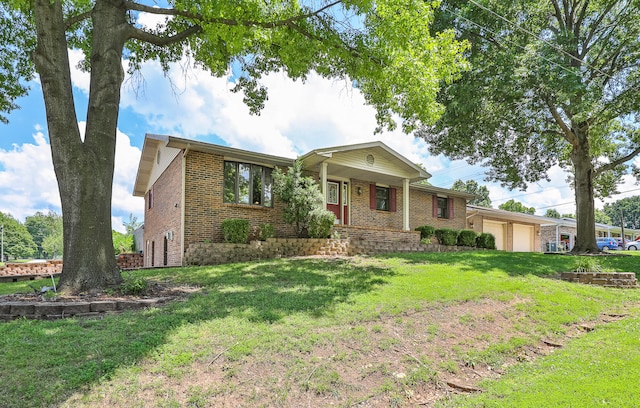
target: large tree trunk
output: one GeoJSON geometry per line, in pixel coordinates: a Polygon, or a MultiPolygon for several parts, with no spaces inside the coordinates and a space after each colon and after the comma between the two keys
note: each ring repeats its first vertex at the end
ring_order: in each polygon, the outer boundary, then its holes
{"type": "Polygon", "coordinates": [[[574,169],[576,206],[577,237],[575,245],[571,252],[575,253],[598,253],[599,250],[596,244],[595,232],[594,197],[594,188],[593,183],[594,171],[591,160],[587,135],[581,134],[576,130],[576,135],[579,142],[572,147],[571,158],[574,169]]]}
{"type": "Polygon", "coordinates": [[[119,9],[117,1],[97,1],[93,14],[93,39],[91,61],[91,83],[85,136],[83,141],[78,128],[73,97],[61,2],[48,0],[34,0],[34,10],[38,39],[34,61],[42,83],[53,162],[62,203],[64,234],[63,270],[60,281],[61,289],[72,292],[83,291],[115,285],[122,281],[116,262],[112,239],[111,216],[112,183],[114,167],[116,132],[121,87],[123,76],[121,61],[124,37],[117,29],[126,23],[124,10],[119,9]]]}

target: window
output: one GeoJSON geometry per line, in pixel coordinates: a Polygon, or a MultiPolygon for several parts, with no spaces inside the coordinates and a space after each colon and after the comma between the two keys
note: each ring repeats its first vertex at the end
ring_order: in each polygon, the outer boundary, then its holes
{"type": "Polygon", "coordinates": [[[440,218],[449,218],[448,203],[448,199],[446,198],[438,197],[437,200],[437,217],[440,218]]]}
{"type": "Polygon", "coordinates": [[[224,176],[223,199],[224,203],[229,203],[244,204],[271,207],[273,203],[272,200],[272,169],[265,167],[251,164],[226,161],[224,164],[224,176]]]}
{"type": "Polygon", "coordinates": [[[382,210],[389,211],[390,207],[389,208],[390,200],[390,188],[376,186],[376,210],[382,210]]]}
{"type": "Polygon", "coordinates": [[[153,207],[153,199],[154,187],[153,187],[149,190],[148,197],[148,209],[152,209],[153,207]]]}
{"type": "Polygon", "coordinates": [[[334,205],[338,205],[339,203],[339,183],[333,182],[327,182],[327,204],[334,205]]]}
{"type": "Polygon", "coordinates": [[[370,184],[369,190],[370,194],[370,209],[375,210],[379,210],[392,212],[396,212],[396,189],[392,187],[385,187],[377,186],[374,184],[370,184]]]}
{"type": "Polygon", "coordinates": [[[432,200],[433,204],[433,218],[454,219],[454,202],[452,197],[439,197],[434,195],[432,200]]]}

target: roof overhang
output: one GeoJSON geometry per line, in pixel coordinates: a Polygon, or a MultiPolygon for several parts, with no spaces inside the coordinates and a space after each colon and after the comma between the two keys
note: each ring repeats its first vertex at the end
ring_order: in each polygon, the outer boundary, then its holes
{"type": "Polygon", "coordinates": [[[165,147],[181,150],[185,154],[191,151],[195,151],[223,155],[225,159],[275,166],[283,166],[287,167],[293,165],[294,159],[284,157],[258,153],[240,149],[203,142],[175,137],[166,135],[146,134],[143,145],[142,152],[133,191],[133,196],[144,196],[150,184],[155,161],[158,150],[165,147]]]}
{"type": "Polygon", "coordinates": [[[437,187],[429,185],[416,184],[412,184],[409,188],[427,192],[436,195],[453,196],[465,198],[467,200],[471,200],[477,197],[476,195],[461,191],[454,190],[437,187]]]}
{"type": "Polygon", "coordinates": [[[144,139],[142,151],[137,173],[133,191],[134,196],[144,197],[151,176],[153,165],[157,152],[160,147],[166,145],[168,136],[146,134],[144,139]]]}
{"type": "Polygon", "coordinates": [[[232,158],[241,161],[245,161],[253,163],[262,163],[277,166],[290,166],[294,163],[295,159],[272,155],[254,152],[225,146],[209,143],[168,136],[167,142],[166,146],[183,150],[194,151],[209,153],[218,154],[230,159],[232,158]]]}
{"type": "Polygon", "coordinates": [[[467,205],[467,212],[473,211],[475,214],[487,217],[502,219],[509,221],[524,223],[544,225],[555,225],[554,219],[545,217],[503,210],[483,207],[471,205],[467,205]]]}

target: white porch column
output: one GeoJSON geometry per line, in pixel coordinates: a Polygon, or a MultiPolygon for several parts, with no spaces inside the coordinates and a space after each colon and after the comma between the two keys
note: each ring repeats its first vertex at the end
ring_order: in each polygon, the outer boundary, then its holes
{"type": "Polygon", "coordinates": [[[321,189],[323,200],[323,208],[326,209],[327,207],[327,196],[326,198],[327,190],[327,175],[328,163],[324,162],[323,161],[321,168],[320,174],[321,184],[321,189]]]}
{"type": "Polygon", "coordinates": [[[403,230],[410,230],[410,213],[409,215],[410,207],[409,203],[410,199],[409,188],[410,180],[405,178],[403,181],[403,230]]]}

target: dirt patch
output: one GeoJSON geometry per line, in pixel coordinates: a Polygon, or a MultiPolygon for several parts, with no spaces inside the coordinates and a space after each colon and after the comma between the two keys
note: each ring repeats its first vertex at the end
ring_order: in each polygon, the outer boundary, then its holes
{"type": "Polygon", "coordinates": [[[435,306],[409,313],[381,316],[377,319],[339,327],[319,328],[313,332],[314,344],[308,344],[308,338],[293,338],[287,350],[273,350],[267,345],[260,346],[250,354],[237,357],[230,350],[250,340],[241,338],[232,346],[212,339],[208,356],[191,363],[180,373],[159,372],[154,361],[143,362],[131,390],[114,387],[107,383],[99,393],[104,396],[101,406],[130,406],[144,402],[152,407],[161,401],[172,401],[181,406],[233,407],[246,406],[316,407],[321,406],[366,407],[410,406],[431,407],[439,400],[459,393],[482,392],[481,380],[500,377],[506,368],[516,363],[530,361],[558,350],[564,343],[589,331],[598,325],[625,317],[621,315],[605,315],[595,321],[568,327],[562,336],[536,341],[524,341],[508,353],[492,354],[492,345],[519,338],[531,338],[526,325],[525,313],[526,299],[515,298],[508,301],[487,299],[435,306]]]}

